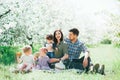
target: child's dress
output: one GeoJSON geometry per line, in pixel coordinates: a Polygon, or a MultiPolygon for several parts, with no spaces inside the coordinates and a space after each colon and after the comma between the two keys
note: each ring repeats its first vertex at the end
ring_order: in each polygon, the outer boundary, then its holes
{"type": "Polygon", "coordinates": [[[49,70],[50,69],[49,64],[49,57],[47,56],[42,56],[44,57],[39,57],[37,61],[36,69],[43,70],[49,70]]]}

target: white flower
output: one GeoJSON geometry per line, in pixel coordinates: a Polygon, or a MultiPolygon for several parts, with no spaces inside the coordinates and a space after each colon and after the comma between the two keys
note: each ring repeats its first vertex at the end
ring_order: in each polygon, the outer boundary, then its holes
{"type": "Polygon", "coordinates": [[[2,28],[1,30],[0,28],[0,35],[3,31],[2,28]]]}
{"type": "Polygon", "coordinates": [[[10,22],[9,24],[5,24],[2,26],[4,26],[6,30],[10,28],[15,27],[17,23],[15,22],[10,22]]]}

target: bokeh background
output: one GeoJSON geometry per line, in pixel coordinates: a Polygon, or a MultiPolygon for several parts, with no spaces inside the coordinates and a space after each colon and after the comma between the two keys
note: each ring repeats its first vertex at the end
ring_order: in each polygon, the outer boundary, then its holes
{"type": "Polygon", "coordinates": [[[47,79],[52,80],[56,79],[57,80],[78,80],[79,77],[83,80],[119,80],[120,78],[118,74],[120,74],[120,58],[119,60],[120,52],[120,0],[0,0],[0,75],[1,75],[0,79],[3,80],[27,80],[25,79],[32,80],[36,80],[41,79],[45,80],[47,79]],[[105,70],[107,76],[104,77],[99,75],[86,75],[84,74],[80,76],[79,75],[74,73],[74,70],[71,74],[69,71],[67,72],[62,73],[58,74],[40,73],[41,74],[40,76],[38,72],[27,75],[17,74],[17,78],[16,76],[15,78],[16,74],[12,74],[9,72],[9,68],[14,66],[16,63],[16,59],[15,54],[18,52],[22,52],[21,49],[23,46],[28,45],[32,46],[33,51],[33,55],[36,51],[38,51],[40,47],[42,47],[45,41],[45,38],[46,34],[53,34],[53,33],[56,29],[60,29],[63,31],[65,39],[68,35],[68,31],[72,28],[78,28],[80,32],[79,39],[84,42],[86,46],[87,46],[91,53],[91,57],[93,61],[93,63],[96,63],[105,64],[106,68],[106,72],[105,70]],[[46,77],[42,77],[45,76],[46,74],[46,77]],[[60,77],[60,79],[57,78],[60,77]]]}
{"type": "Polygon", "coordinates": [[[30,44],[41,43],[46,34],[52,33],[57,29],[61,29],[64,33],[65,38],[68,34],[68,30],[74,27],[78,28],[80,31],[80,39],[86,43],[87,44],[96,44],[106,39],[111,41],[110,42],[115,44],[116,45],[120,45],[120,17],[120,1],[118,0],[69,0],[50,0],[52,1],[46,0],[25,0],[27,1],[21,0],[1,0],[0,3],[0,45],[6,46],[7,45],[14,46],[30,44]]]}

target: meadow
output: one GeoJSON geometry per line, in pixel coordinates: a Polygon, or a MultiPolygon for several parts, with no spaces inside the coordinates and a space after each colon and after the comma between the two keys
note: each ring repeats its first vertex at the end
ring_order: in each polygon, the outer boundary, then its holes
{"type": "Polygon", "coordinates": [[[119,73],[120,75],[120,61],[119,56],[120,56],[119,52],[120,54],[120,49],[115,47],[112,45],[98,45],[98,46],[90,48],[89,48],[91,55],[92,61],[95,65],[95,63],[104,64],[105,66],[105,74],[107,75],[93,74],[84,74],[86,73],[79,74],[75,71],[77,70],[66,70],[58,72],[50,72],[40,71],[36,71],[29,73],[25,74],[17,73],[19,74],[12,73],[8,70],[11,68],[15,66],[15,64],[7,65],[7,66],[0,64],[0,80],[119,80],[120,78],[119,73]]]}

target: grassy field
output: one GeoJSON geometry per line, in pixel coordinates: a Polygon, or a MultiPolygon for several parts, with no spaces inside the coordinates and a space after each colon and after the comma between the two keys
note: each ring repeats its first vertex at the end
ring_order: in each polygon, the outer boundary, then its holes
{"type": "Polygon", "coordinates": [[[6,66],[0,65],[0,80],[119,80],[120,78],[119,73],[120,75],[120,60],[119,58],[120,54],[120,50],[119,48],[115,48],[111,45],[101,45],[94,48],[89,48],[91,53],[91,57],[94,64],[95,63],[105,64],[105,69],[106,67],[105,71],[106,75],[105,76],[98,74],[84,74],[86,73],[78,74],[77,75],[76,70],[67,70],[55,73],[51,73],[40,71],[35,71],[31,73],[25,74],[20,74],[20,73],[18,74],[10,73],[9,68],[13,66],[12,65],[10,66],[6,66]]]}

